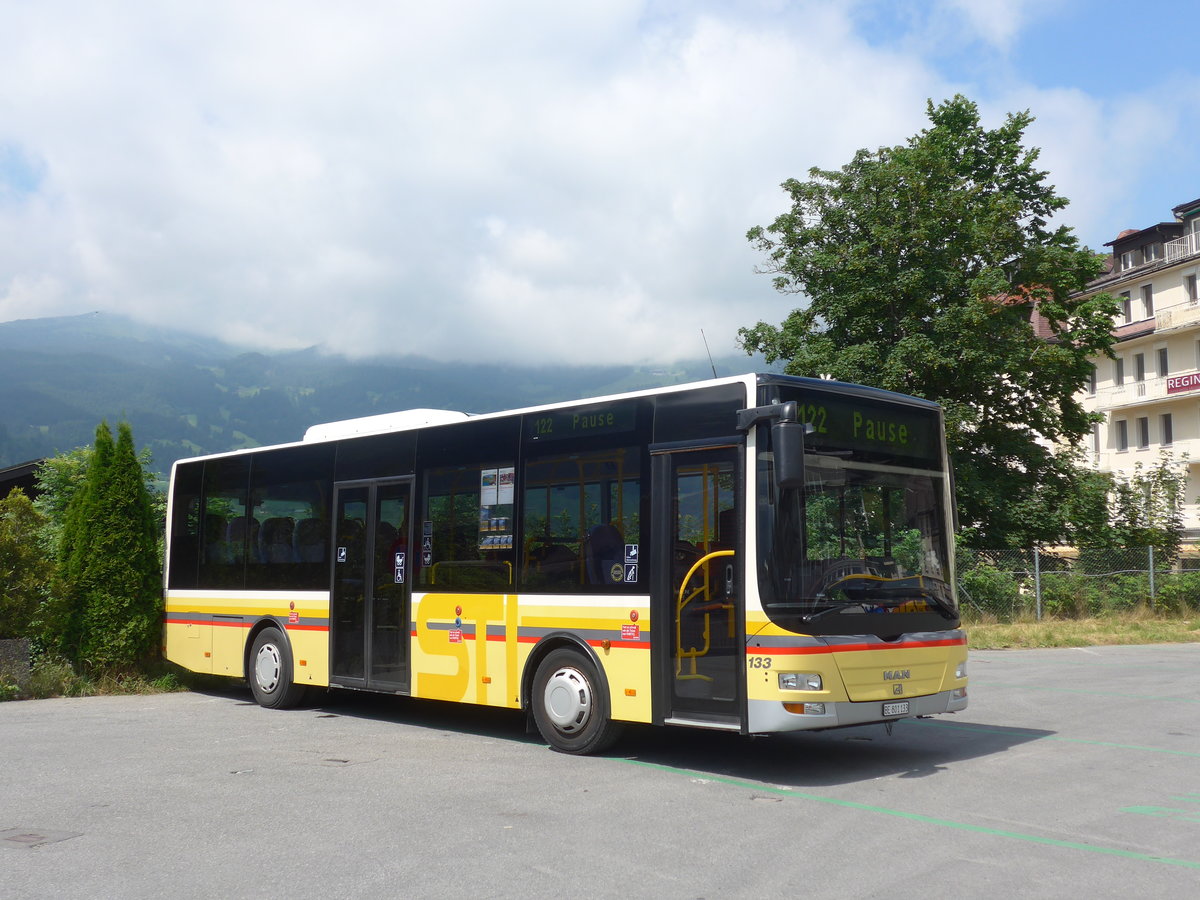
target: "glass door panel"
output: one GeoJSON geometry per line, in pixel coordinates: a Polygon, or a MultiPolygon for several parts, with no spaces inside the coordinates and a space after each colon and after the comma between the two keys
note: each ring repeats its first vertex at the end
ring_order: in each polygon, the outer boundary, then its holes
{"type": "Polygon", "coordinates": [[[331,677],[337,680],[361,680],[365,678],[365,643],[367,555],[365,551],[368,531],[369,488],[365,486],[338,489],[335,507],[335,536],[333,558],[331,661],[331,677]]]}
{"type": "Polygon", "coordinates": [[[336,518],[332,586],[331,680],[335,683],[400,691],[408,685],[409,605],[412,562],[409,550],[409,512],[411,482],[391,482],[338,486],[335,504],[336,518]]]}

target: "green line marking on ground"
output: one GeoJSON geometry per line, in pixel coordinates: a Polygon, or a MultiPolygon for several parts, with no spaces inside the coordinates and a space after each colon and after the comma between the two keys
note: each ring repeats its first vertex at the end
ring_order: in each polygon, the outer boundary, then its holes
{"type": "Polygon", "coordinates": [[[1009,728],[990,728],[983,726],[971,726],[945,722],[937,722],[921,720],[913,723],[926,728],[940,728],[957,731],[1025,736],[1038,740],[1052,741],[1156,753],[1194,758],[1200,758],[1200,752],[1119,743],[1066,737],[1060,735],[1009,728]]]}
{"type": "Polygon", "coordinates": [[[1200,814],[1190,810],[1156,806],[1140,805],[1120,808],[1121,813],[1132,813],[1154,817],[1171,819],[1177,821],[1200,824],[1200,814]]]}
{"type": "Polygon", "coordinates": [[[633,759],[623,759],[629,764],[673,774],[678,774],[727,785],[881,815],[972,833],[1000,837],[1023,842],[1074,850],[1109,856],[1200,870],[1200,861],[1179,859],[1072,841],[1068,841],[977,825],[915,813],[798,791],[788,788],[746,781],[735,778],[633,759]]]}

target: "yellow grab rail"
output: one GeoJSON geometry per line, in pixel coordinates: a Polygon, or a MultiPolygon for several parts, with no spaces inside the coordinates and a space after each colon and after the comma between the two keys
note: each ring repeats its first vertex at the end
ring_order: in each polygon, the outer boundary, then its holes
{"type": "MultiPolygon", "coordinates": [[[[697,670],[696,659],[707,654],[711,646],[711,611],[706,610],[704,614],[703,647],[684,650],[682,634],[682,615],[684,608],[700,595],[708,595],[710,587],[710,580],[706,569],[702,584],[685,597],[687,586],[695,572],[712,559],[723,557],[731,557],[737,555],[735,550],[720,550],[711,552],[701,557],[688,571],[681,583],[678,594],[675,615],[676,647],[676,676],[680,679],[694,679],[713,680],[708,676],[702,675],[697,670]],[[682,662],[685,658],[691,660],[691,670],[689,674],[682,674],[682,662]]],[[[729,605],[730,625],[732,626],[732,605],[729,605]]]]}

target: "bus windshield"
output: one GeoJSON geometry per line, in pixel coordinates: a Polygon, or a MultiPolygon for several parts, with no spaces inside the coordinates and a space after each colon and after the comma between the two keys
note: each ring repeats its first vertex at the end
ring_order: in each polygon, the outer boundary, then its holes
{"type": "Polygon", "coordinates": [[[957,626],[958,616],[954,597],[945,480],[936,460],[896,459],[879,452],[866,452],[817,438],[805,457],[803,487],[778,490],[771,474],[773,462],[769,453],[760,458],[760,588],[764,610],[783,627],[808,633],[869,633],[885,635],[917,630],[943,630],[957,626]]]}

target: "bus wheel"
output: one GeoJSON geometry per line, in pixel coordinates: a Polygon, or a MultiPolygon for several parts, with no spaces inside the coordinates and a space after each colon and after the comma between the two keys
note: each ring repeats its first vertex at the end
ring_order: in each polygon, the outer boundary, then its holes
{"type": "Polygon", "coordinates": [[[297,705],[303,697],[306,687],[292,682],[292,667],[289,648],[279,630],[275,628],[265,628],[257,636],[253,643],[249,661],[250,667],[248,678],[255,700],[263,707],[279,709],[297,705]]]}
{"type": "Polygon", "coordinates": [[[562,648],[550,652],[540,664],[535,675],[532,699],[534,720],[543,738],[557,751],[573,754],[584,754],[598,752],[610,746],[620,734],[621,726],[611,721],[607,688],[590,661],[578,651],[562,648]]]}

